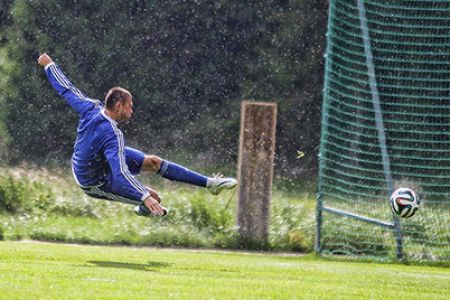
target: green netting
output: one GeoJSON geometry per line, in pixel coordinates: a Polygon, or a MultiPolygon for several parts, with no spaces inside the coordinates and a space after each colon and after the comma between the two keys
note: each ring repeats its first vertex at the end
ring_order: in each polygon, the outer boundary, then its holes
{"type": "Polygon", "coordinates": [[[320,251],[324,252],[394,256],[397,246],[395,230],[323,211],[322,207],[330,207],[390,223],[394,222],[387,199],[391,190],[398,187],[410,187],[422,197],[424,205],[413,218],[400,220],[403,244],[402,251],[407,258],[450,260],[450,1],[388,0],[330,0],[320,155],[319,193],[318,218],[320,242],[320,251]]]}

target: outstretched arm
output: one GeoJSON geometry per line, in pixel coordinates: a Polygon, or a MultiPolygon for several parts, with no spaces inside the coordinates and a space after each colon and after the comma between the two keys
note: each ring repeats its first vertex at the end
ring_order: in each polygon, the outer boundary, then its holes
{"type": "Polygon", "coordinates": [[[45,52],[38,59],[38,64],[45,68],[46,75],[50,83],[53,87],[69,104],[73,108],[81,115],[95,106],[99,104],[99,101],[93,100],[89,98],[85,95],[70,82],[61,70],[45,52]]]}

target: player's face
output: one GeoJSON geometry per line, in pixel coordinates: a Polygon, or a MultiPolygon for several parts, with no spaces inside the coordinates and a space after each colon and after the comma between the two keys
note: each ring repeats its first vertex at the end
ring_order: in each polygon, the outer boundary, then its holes
{"type": "Polygon", "coordinates": [[[121,122],[126,122],[130,120],[132,116],[133,112],[133,102],[131,97],[127,97],[126,101],[122,103],[120,113],[120,118],[121,122]]]}

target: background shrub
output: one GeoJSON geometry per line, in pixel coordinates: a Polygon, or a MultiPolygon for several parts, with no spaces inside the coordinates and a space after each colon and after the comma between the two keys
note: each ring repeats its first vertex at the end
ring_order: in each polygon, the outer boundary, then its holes
{"type": "Polygon", "coordinates": [[[16,179],[10,175],[5,177],[0,176],[0,211],[5,211],[11,213],[30,213],[37,210],[47,209],[52,209],[55,204],[55,196],[51,189],[38,182],[32,182],[26,178],[16,179]]]}

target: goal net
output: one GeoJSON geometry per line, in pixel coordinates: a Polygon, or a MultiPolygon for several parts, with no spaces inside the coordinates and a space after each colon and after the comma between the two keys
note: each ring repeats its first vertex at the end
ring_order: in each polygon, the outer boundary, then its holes
{"type": "Polygon", "coordinates": [[[450,0],[330,0],[329,12],[319,168],[316,251],[330,253],[404,257],[409,259],[450,260],[450,0]],[[393,216],[388,201],[390,193],[398,187],[407,187],[416,191],[424,203],[415,216],[409,219],[398,219],[393,216]]]}

